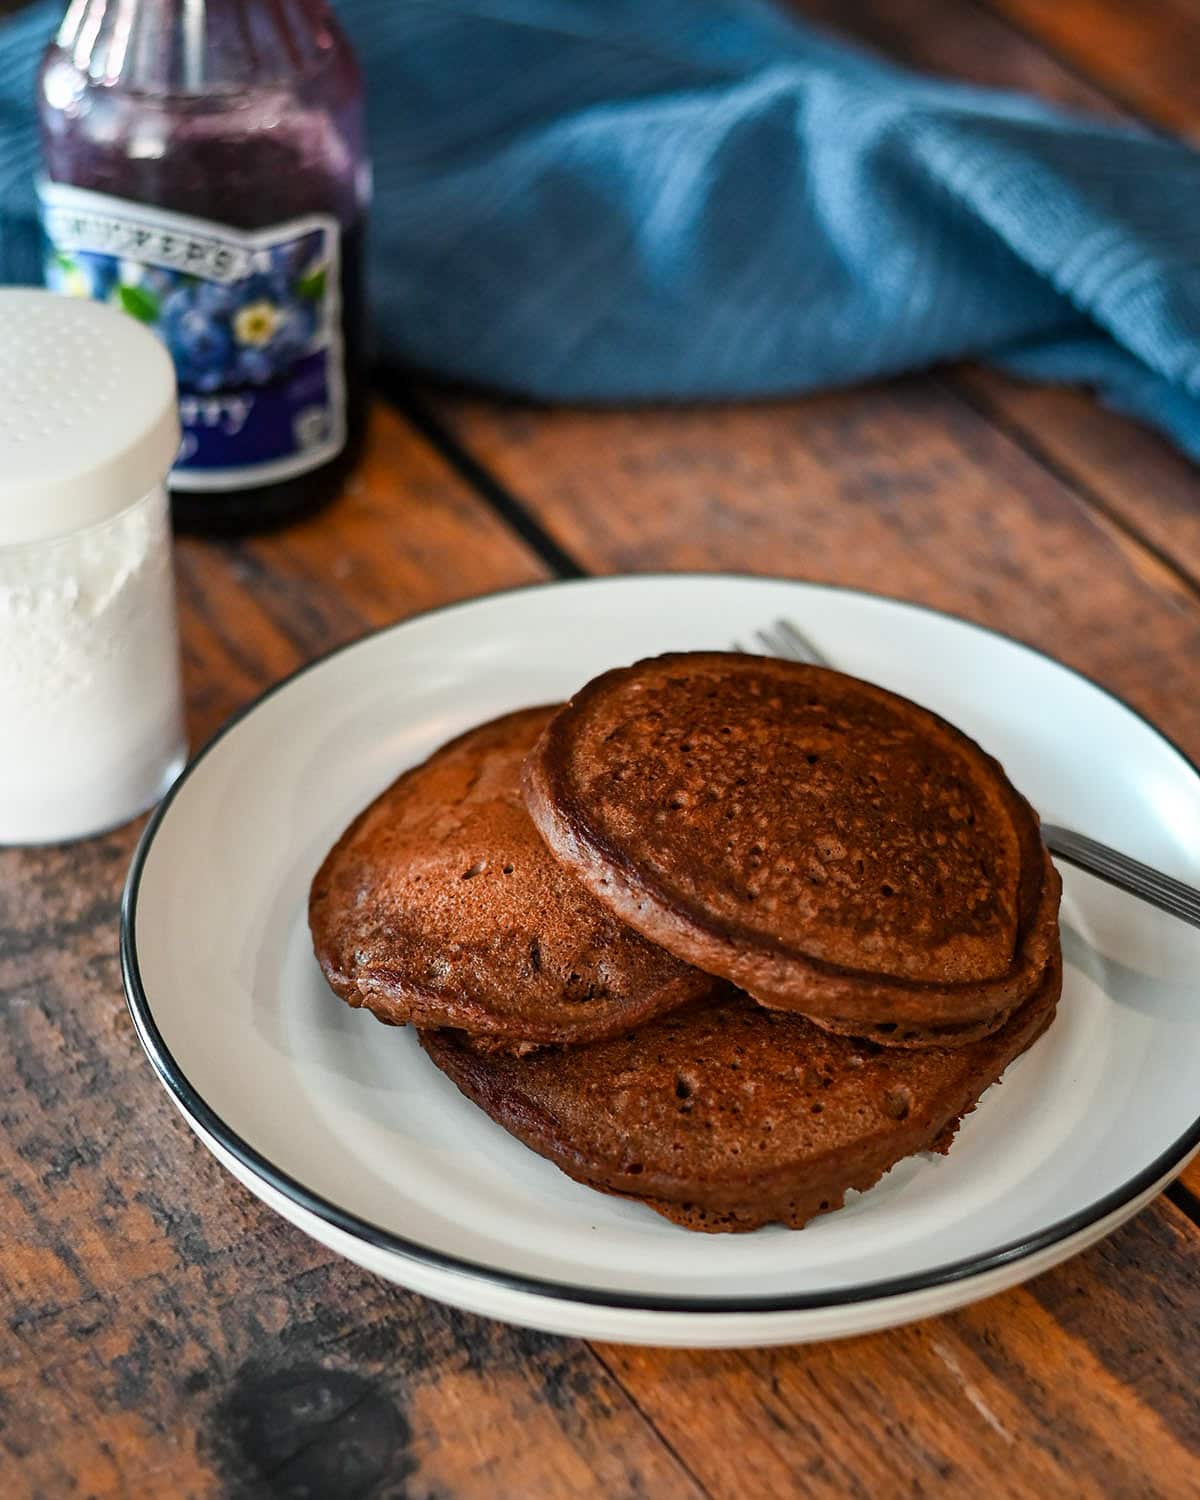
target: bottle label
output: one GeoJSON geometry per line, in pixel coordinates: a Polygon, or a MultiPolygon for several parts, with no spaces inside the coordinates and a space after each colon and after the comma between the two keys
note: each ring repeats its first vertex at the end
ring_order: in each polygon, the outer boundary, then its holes
{"type": "Polygon", "coordinates": [[[340,230],[336,218],[314,214],[258,231],[245,231],[43,179],[39,191],[46,244],[45,284],[55,291],[107,301],[142,321],[162,338],[176,363],[183,441],[170,484],[181,491],[227,491],[289,479],[330,461],[345,445],[346,409],[339,281],[340,230]]]}

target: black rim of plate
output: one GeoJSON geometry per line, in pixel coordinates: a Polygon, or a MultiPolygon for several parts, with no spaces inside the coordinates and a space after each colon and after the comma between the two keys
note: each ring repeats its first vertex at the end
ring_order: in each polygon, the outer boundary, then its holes
{"type": "Polygon", "coordinates": [[[757,575],[666,573],[541,582],[498,591],[421,612],[368,633],[315,658],[264,691],[227,721],[192,759],[153,813],[135,850],[123,894],[120,919],[120,957],[127,1002],[140,1041],[159,1077],[187,1117],[264,1184],[335,1229],[402,1259],[490,1285],[563,1303],[688,1315],[798,1312],[900,1297],[979,1276],[1058,1245],[1112,1215],[1179,1170],[1200,1143],[1200,1115],[1175,1142],[1127,1182],[1081,1210],[1025,1238],[1005,1243],[985,1253],[899,1277],[832,1290],[758,1297],[678,1296],[605,1289],[521,1274],[441,1252],[372,1223],[314,1192],[253,1148],[208,1105],[171,1052],[155,1021],[139,970],[135,938],[138,893],[144,866],[157,834],[174,801],[204,758],[253,711],[300,677],[362,643],[406,628],[411,623],[540,589],[584,590],[637,580],[649,584],[743,582],[798,585],[804,589],[856,597],[940,618],[1004,641],[1045,660],[1092,686],[1151,730],[1200,782],[1200,768],[1162,730],[1100,683],[1015,637],[941,610],[865,590],[757,575]]]}

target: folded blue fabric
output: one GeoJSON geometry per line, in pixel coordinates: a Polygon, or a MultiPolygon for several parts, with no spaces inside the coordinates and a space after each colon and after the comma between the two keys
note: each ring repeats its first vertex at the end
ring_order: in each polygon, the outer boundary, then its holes
{"type": "MultiPolygon", "coordinates": [[[[1159,426],[1200,457],[1200,153],[1152,133],[1058,110],[1024,97],[916,76],[748,0],[341,0],[339,9],[367,70],[376,183],[371,281],[380,352],[440,374],[549,400],[614,401],[752,396],[812,390],[973,354],[1040,378],[1089,383],[1111,404],[1159,426]]],[[[31,176],[35,160],[30,87],[37,54],[62,5],[40,4],[0,28],[0,276],[37,279],[31,176]]]]}

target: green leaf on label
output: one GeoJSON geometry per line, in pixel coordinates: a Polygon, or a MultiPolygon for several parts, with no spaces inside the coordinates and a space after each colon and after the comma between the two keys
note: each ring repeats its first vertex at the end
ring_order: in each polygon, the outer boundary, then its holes
{"type": "Polygon", "coordinates": [[[61,251],[55,251],[53,254],[53,259],[58,268],[64,271],[68,272],[76,269],[76,262],[71,256],[61,251]]]}
{"type": "Polygon", "coordinates": [[[160,304],[156,297],[141,287],[122,284],[117,288],[121,307],[125,312],[146,323],[153,323],[157,321],[160,311],[160,304]]]}
{"type": "Polygon", "coordinates": [[[299,294],[306,299],[314,302],[320,300],[325,292],[327,275],[326,268],[322,266],[300,278],[297,287],[299,294]]]}

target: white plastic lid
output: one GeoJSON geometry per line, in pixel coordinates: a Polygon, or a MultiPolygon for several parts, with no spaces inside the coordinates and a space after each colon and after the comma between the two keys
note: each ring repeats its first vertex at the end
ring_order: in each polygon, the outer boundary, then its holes
{"type": "Polygon", "coordinates": [[[164,480],[178,452],[180,435],[173,364],[162,342],[132,316],[106,305],[30,288],[0,288],[0,545],[30,542],[63,535],[105,520],[127,508],[164,480]]]}

